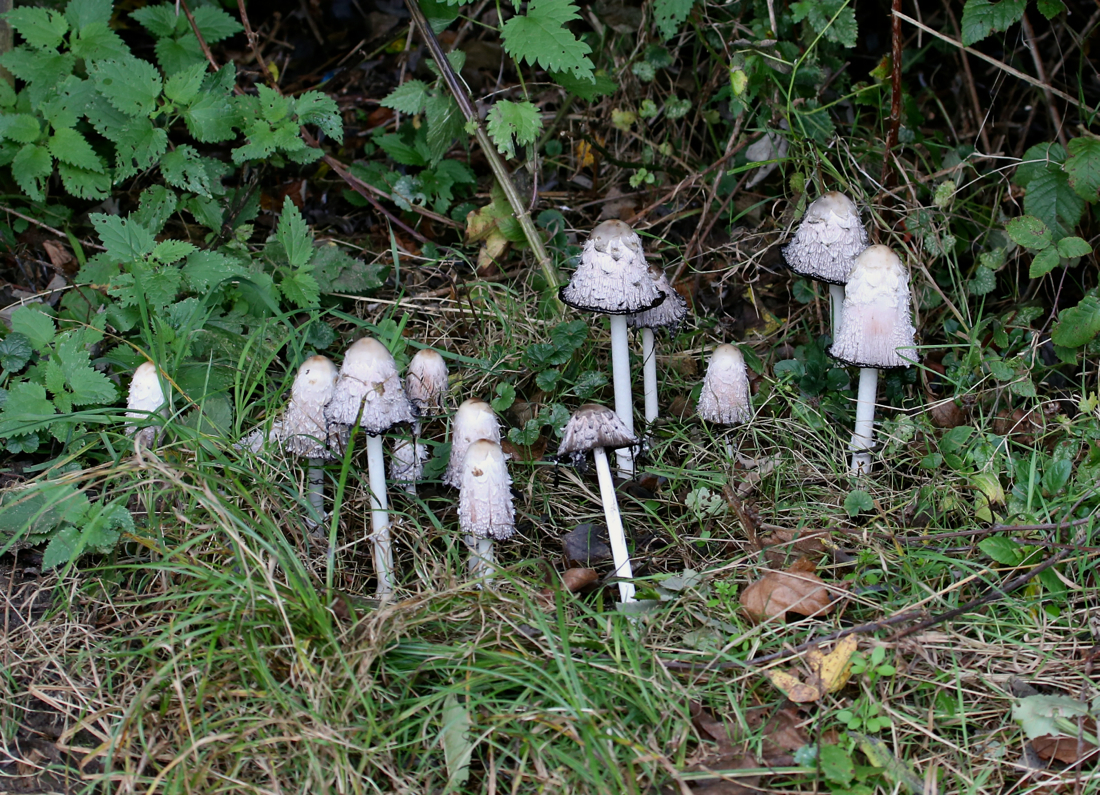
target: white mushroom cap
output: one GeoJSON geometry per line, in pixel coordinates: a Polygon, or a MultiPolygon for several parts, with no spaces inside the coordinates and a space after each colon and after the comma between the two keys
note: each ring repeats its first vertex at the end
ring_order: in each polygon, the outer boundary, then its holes
{"type": "Polygon", "coordinates": [[[360,427],[369,435],[378,436],[400,423],[412,423],[415,419],[412,408],[397,372],[395,361],[386,347],[376,339],[367,337],[356,341],[346,352],[333,396],[326,410],[326,417],[329,421],[353,426],[361,410],[360,427]]]}
{"type": "Polygon", "coordinates": [[[572,416],[563,430],[563,437],[558,449],[558,455],[573,454],[582,454],[596,448],[614,449],[637,444],[638,440],[612,410],[601,405],[589,403],[581,406],[572,416]]]}
{"type": "Polygon", "coordinates": [[[607,314],[635,314],[656,306],[666,298],[649,275],[640,239],[630,226],[619,220],[608,220],[598,225],[585,243],[578,267],[569,282],[560,291],[561,301],[577,309],[607,314]]]}
{"type": "Polygon", "coordinates": [[[412,485],[422,480],[424,465],[430,454],[427,446],[411,439],[401,439],[395,442],[390,463],[390,479],[393,483],[412,485]]]}
{"type": "Polygon", "coordinates": [[[461,471],[459,506],[459,522],[463,532],[480,538],[507,539],[515,533],[514,508],[510,489],[511,481],[500,445],[496,441],[481,439],[470,445],[465,454],[461,471]]]}
{"type": "Polygon", "coordinates": [[[795,273],[820,281],[842,285],[848,282],[853,260],[867,245],[867,235],[860,219],[859,210],[853,201],[843,193],[833,191],[823,195],[810,204],[793,239],[782,251],[789,268],[795,273]]]}
{"type": "Polygon", "coordinates": [[[340,445],[335,424],[330,424],[325,418],[325,408],[334,395],[338,374],[336,366],[326,357],[318,355],[307,358],[300,367],[291,389],[291,399],[278,426],[278,432],[286,450],[295,455],[308,458],[331,460],[335,458],[340,445]]]}
{"type": "Polygon", "coordinates": [[[915,329],[911,320],[909,278],[901,259],[887,246],[875,245],[868,248],[856,258],[846,290],[841,322],[836,340],[827,351],[830,355],[843,362],[865,368],[886,369],[908,367],[918,359],[915,347],[915,329]]]}
{"type": "Polygon", "coordinates": [[[657,287],[666,297],[662,303],[651,309],[628,317],[628,325],[632,327],[656,329],[661,328],[668,328],[672,334],[689,313],[688,304],[685,298],[673,288],[663,270],[654,266],[649,266],[649,275],[655,282],[657,287]]]}
{"type": "MultiPolygon", "coordinates": [[[[166,400],[159,378],[156,366],[151,362],[145,362],[135,370],[129,390],[126,417],[134,419],[149,420],[152,414],[159,411],[165,406],[166,400]]],[[[144,447],[153,447],[161,429],[155,427],[145,427],[138,430],[134,424],[126,424],[126,434],[132,434],[137,430],[137,442],[144,447]]]]}
{"type": "Polygon", "coordinates": [[[405,381],[406,392],[416,412],[421,416],[431,416],[439,413],[443,410],[448,388],[448,370],[445,360],[437,351],[430,349],[421,349],[410,361],[405,381]]]}
{"type": "Polygon", "coordinates": [[[748,421],[752,414],[748,376],[744,358],[739,348],[729,344],[723,344],[716,347],[711,356],[698,402],[697,413],[703,420],[726,425],[740,424],[748,421]]]}
{"type": "Polygon", "coordinates": [[[452,425],[451,453],[448,467],[443,477],[443,483],[459,489],[461,484],[463,460],[469,447],[477,440],[484,439],[499,443],[501,439],[500,427],[496,415],[489,404],[477,398],[471,398],[462,403],[456,413],[452,425]]]}

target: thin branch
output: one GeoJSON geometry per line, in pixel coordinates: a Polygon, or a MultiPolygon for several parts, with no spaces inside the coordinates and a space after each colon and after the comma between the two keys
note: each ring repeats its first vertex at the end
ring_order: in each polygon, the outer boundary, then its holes
{"type": "Polygon", "coordinates": [[[892,161],[890,155],[893,148],[897,145],[901,120],[902,79],[901,78],[903,47],[900,19],[901,0],[893,0],[892,7],[893,12],[891,36],[892,40],[891,103],[888,132],[886,140],[881,183],[888,188],[892,187],[896,178],[896,172],[891,167],[892,161]]]}
{"type": "Polygon", "coordinates": [[[1037,71],[1038,78],[1043,84],[1042,88],[1050,116],[1057,136],[1063,147],[1068,146],[1068,140],[1064,130],[1063,122],[1059,115],[1051,90],[1042,59],[1039,53],[1034,31],[1026,12],[1022,17],[1022,27],[1027,45],[1031,53],[1032,59],[1037,71]]]}

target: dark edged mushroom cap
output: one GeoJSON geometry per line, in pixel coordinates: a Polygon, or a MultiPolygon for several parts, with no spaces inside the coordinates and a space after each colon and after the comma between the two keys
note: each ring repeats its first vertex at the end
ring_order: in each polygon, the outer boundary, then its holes
{"type": "Polygon", "coordinates": [[[885,369],[907,368],[918,359],[915,340],[915,329],[911,320],[909,278],[901,259],[886,245],[870,246],[856,258],[846,290],[841,321],[836,340],[828,349],[829,355],[844,363],[864,368],[885,369]]]}
{"type": "Polygon", "coordinates": [[[657,306],[666,299],[648,272],[640,239],[630,226],[619,220],[610,220],[597,225],[584,245],[579,265],[567,285],[560,288],[559,297],[563,302],[579,310],[607,314],[635,314],[657,306]]]}
{"type": "Polygon", "coordinates": [[[823,195],[810,204],[793,239],[783,250],[783,256],[789,269],[795,273],[822,282],[843,285],[847,283],[854,259],[867,245],[867,235],[860,219],[859,210],[853,201],[843,193],[833,191],[823,195]]]}
{"type": "Polygon", "coordinates": [[[629,316],[627,320],[629,326],[637,328],[668,329],[670,334],[675,334],[677,329],[689,312],[688,302],[680,293],[673,288],[663,270],[651,265],[648,270],[657,287],[666,297],[664,301],[655,307],[640,313],[629,316]]]}
{"type": "Polygon", "coordinates": [[[600,405],[590,403],[582,406],[573,414],[563,431],[563,437],[558,449],[558,456],[570,454],[583,454],[598,447],[608,450],[631,446],[638,443],[637,438],[629,432],[622,420],[610,409],[600,405]]]}
{"type": "Polygon", "coordinates": [[[752,415],[749,383],[744,358],[739,348],[729,344],[723,344],[716,347],[711,356],[697,405],[697,414],[702,420],[727,425],[741,424],[748,421],[752,415]]]}
{"type": "Polygon", "coordinates": [[[384,345],[376,339],[367,337],[356,341],[346,352],[333,396],[326,410],[326,418],[331,422],[352,426],[358,418],[364,432],[372,436],[381,435],[397,424],[414,422],[415,418],[392,356],[384,345]]]}
{"type": "Polygon", "coordinates": [[[459,521],[462,532],[481,538],[504,540],[515,534],[514,507],[510,488],[511,481],[500,445],[494,440],[480,439],[470,445],[465,454],[461,468],[459,506],[459,521]]]}

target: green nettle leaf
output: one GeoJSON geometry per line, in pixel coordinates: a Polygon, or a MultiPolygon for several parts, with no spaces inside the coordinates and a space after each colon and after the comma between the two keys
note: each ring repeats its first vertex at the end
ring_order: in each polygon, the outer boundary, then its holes
{"type": "Polygon", "coordinates": [[[1014,242],[1023,247],[1037,250],[1046,248],[1051,245],[1052,237],[1050,229],[1040,219],[1030,216],[1021,216],[1010,220],[1006,226],[1007,233],[1014,242]]]}
{"type": "Polygon", "coordinates": [[[278,285],[286,298],[300,308],[307,308],[316,306],[320,293],[318,282],[311,273],[311,268],[307,266],[296,271],[282,280],[278,285]]]}
{"type": "Polygon", "coordinates": [[[165,182],[174,187],[208,197],[212,195],[212,183],[203,161],[197,150],[188,145],[181,145],[171,152],[166,153],[161,159],[160,166],[165,182]]]}
{"type": "Polygon", "coordinates": [[[592,78],[594,67],[587,54],[591,51],[587,44],[579,40],[569,31],[567,24],[579,17],[578,8],[568,0],[531,0],[526,15],[518,15],[506,21],[501,29],[505,49],[511,57],[551,70],[571,72],[576,78],[588,80],[592,78]]]}
{"type": "Polygon", "coordinates": [[[6,20],[33,48],[51,50],[56,49],[62,42],[64,35],[69,31],[69,24],[63,15],[56,11],[39,8],[21,7],[6,13],[6,20]]]}
{"type": "Polygon", "coordinates": [[[810,27],[814,35],[822,35],[825,39],[849,48],[854,47],[857,42],[857,23],[853,7],[844,0],[806,0],[791,4],[792,16],[796,22],[805,21],[810,27]]]}
{"type": "Polygon", "coordinates": [[[72,42],[71,49],[73,54],[88,61],[114,58],[119,59],[124,59],[131,56],[131,52],[119,35],[109,28],[108,23],[100,22],[94,22],[81,29],[72,42]]]}
{"type": "Polygon", "coordinates": [[[1070,184],[1081,198],[1089,202],[1096,202],[1100,197],[1100,140],[1091,137],[1083,136],[1069,141],[1068,149],[1071,156],[1064,162],[1064,170],[1068,175],[1070,184]]]}
{"type": "Polygon", "coordinates": [[[152,254],[152,257],[163,264],[169,264],[180,261],[198,250],[194,245],[188,242],[180,240],[168,239],[157,244],[152,254]]]}
{"type": "Polygon", "coordinates": [[[73,405],[106,404],[114,402],[117,397],[117,391],[114,385],[106,375],[92,368],[89,354],[85,348],[83,334],[67,334],[62,336],[57,352],[67,387],[71,390],[71,401],[73,405]]]}
{"type": "Polygon", "coordinates": [[[1060,264],[1061,260],[1057,248],[1052,246],[1041,250],[1033,259],[1029,271],[1029,278],[1038,278],[1045,275],[1050,272],[1060,264]]]}
{"type": "Polygon", "coordinates": [[[379,137],[377,143],[387,155],[400,165],[421,166],[428,166],[428,160],[420,151],[404,142],[401,135],[395,133],[391,133],[379,137]]]}
{"type": "Polygon", "coordinates": [[[188,25],[185,16],[177,13],[173,4],[169,3],[164,3],[157,5],[148,5],[131,13],[130,16],[137,21],[155,37],[162,38],[171,36],[188,25]]]}
{"type": "Polygon", "coordinates": [[[413,79],[406,81],[381,100],[380,105],[404,113],[412,115],[418,114],[423,110],[428,94],[428,85],[422,81],[413,79]]]}
{"type": "Polygon", "coordinates": [[[615,94],[619,84],[611,77],[604,72],[598,72],[590,79],[579,79],[569,72],[551,71],[550,76],[570,94],[574,94],[587,101],[592,101],[600,96],[615,94]]]}
{"type": "Polygon", "coordinates": [[[1060,256],[1067,259],[1088,256],[1092,251],[1091,246],[1082,238],[1075,236],[1071,236],[1060,239],[1057,245],[1057,249],[1060,256]]]}
{"type": "Polygon", "coordinates": [[[110,261],[116,264],[133,262],[151,254],[155,246],[153,235],[141,224],[133,219],[124,219],[117,216],[96,213],[89,216],[106,250],[105,254],[110,261]]]}
{"type": "Polygon", "coordinates": [[[308,91],[298,97],[294,104],[294,110],[300,123],[316,125],[325,135],[338,141],[343,140],[343,126],[341,114],[335,100],[320,91],[308,91]]]}
{"type": "Polygon", "coordinates": [[[198,98],[207,72],[207,65],[205,61],[173,74],[165,83],[164,94],[170,100],[181,105],[188,106],[198,98]]]}
{"type": "Polygon", "coordinates": [[[189,32],[178,38],[162,38],[158,40],[154,48],[157,61],[165,75],[170,76],[189,68],[206,62],[197,38],[189,32]]]}
{"type": "Polygon", "coordinates": [[[248,274],[248,270],[241,266],[225,255],[214,251],[196,251],[188,256],[187,261],[182,270],[183,275],[193,291],[201,294],[211,290],[227,279],[239,278],[248,274]]]}
{"type": "Polygon", "coordinates": [[[213,5],[205,5],[194,9],[193,14],[196,23],[205,40],[208,44],[218,42],[243,31],[243,26],[224,10],[213,5]]]}
{"type": "Polygon", "coordinates": [[[105,165],[82,134],[71,128],[60,128],[55,130],[48,143],[48,148],[53,157],[62,162],[82,169],[99,173],[105,173],[105,165]]]}
{"type": "Polygon", "coordinates": [[[53,340],[56,332],[54,318],[34,306],[24,306],[16,309],[11,315],[11,323],[13,331],[23,336],[36,351],[45,351],[53,340]]]}
{"type": "Polygon", "coordinates": [[[1062,0],[1037,0],[1037,8],[1042,15],[1049,20],[1067,10],[1062,0]]]}
{"type": "Polygon", "coordinates": [[[261,113],[264,119],[273,124],[288,117],[291,107],[291,99],[282,95],[265,85],[260,84],[256,86],[261,113]]]}
{"type": "Polygon", "coordinates": [[[56,413],[53,403],[47,398],[45,387],[39,384],[25,381],[13,384],[9,389],[6,400],[0,413],[0,438],[8,438],[29,433],[49,422],[56,413]]]}
{"type": "Polygon", "coordinates": [[[156,185],[148,188],[141,194],[138,211],[133,214],[134,219],[155,234],[159,233],[168,219],[175,211],[178,205],[178,196],[166,186],[156,185]]]}
{"type": "Polygon", "coordinates": [[[65,189],[69,193],[82,199],[101,200],[107,198],[110,192],[111,182],[110,178],[107,174],[80,168],[63,163],[58,163],[58,171],[65,189]]]}
{"type": "Polygon", "coordinates": [[[26,195],[34,201],[43,201],[45,197],[45,189],[47,181],[53,171],[53,164],[52,159],[46,147],[32,144],[28,144],[20,149],[11,163],[12,174],[16,182],[26,195]]]}
{"type": "Polygon", "coordinates": [[[1089,295],[1084,297],[1078,305],[1061,311],[1058,320],[1052,332],[1052,340],[1055,345],[1067,348],[1076,348],[1091,342],[1100,332],[1100,298],[1089,295]]]}
{"type": "Polygon", "coordinates": [[[0,117],[0,137],[22,143],[31,143],[37,140],[41,132],[41,127],[37,118],[28,114],[6,114],[0,117]]]}
{"type": "Polygon", "coordinates": [[[204,90],[197,100],[184,110],[182,115],[190,134],[200,142],[207,143],[223,141],[235,137],[234,126],[238,119],[231,106],[225,92],[209,91],[204,85],[204,90]]]}
{"type": "Polygon", "coordinates": [[[310,261],[313,251],[313,237],[300,212],[288,195],[284,200],[283,210],[276,231],[276,237],[286,253],[287,259],[292,267],[299,268],[305,265],[310,261]]]}
{"type": "Polygon", "coordinates": [[[15,373],[22,369],[31,358],[33,351],[28,338],[23,334],[16,332],[11,332],[0,343],[0,367],[9,373],[15,373]]]}
{"type": "Polygon", "coordinates": [[[90,25],[107,25],[110,21],[113,5],[111,0],[70,0],[65,10],[65,15],[73,29],[79,31],[84,29],[90,25]]]}
{"type": "Polygon", "coordinates": [[[163,87],[163,82],[160,74],[154,66],[148,62],[137,58],[127,58],[93,62],[89,67],[90,76],[94,79],[97,87],[116,109],[130,116],[149,116],[156,109],[156,101],[163,87]]]}
{"type": "Polygon", "coordinates": [[[25,46],[20,46],[0,57],[0,64],[7,68],[18,78],[32,84],[32,89],[38,89],[31,92],[32,106],[44,99],[46,90],[53,87],[61,80],[71,74],[76,60],[72,53],[59,53],[51,51],[41,51],[25,46]]]}
{"type": "Polygon", "coordinates": [[[681,24],[688,18],[696,0],[655,0],[653,7],[653,12],[657,28],[664,40],[671,39],[678,31],[681,24]]]}
{"type": "Polygon", "coordinates": [[[1027,0],[1000,0],[996,3],[989,0],[968,0],[964,5],[961,23],[963,44],[969,46],[985,38],[994,31],[1003,31],[1023,17],[1027,0]]]}
{"type": "Polygon", "coordinates": [[[542,128],[541,114],[536,106],[530,102],[514,102],[506,100],[500,100],[493,105],[488,114],[487,121],[487,131],[500,153],[511,159],[515,157],[515,143],[525,146],[535,143],[542,128]]]}
{"type": "Polygon", "coordinates": [[[1075,228],[1083,213],[1085,202],[1069,184],[1069,177],[1059,166],[1052,166],[1044,169],[1027,184],[1024,206],[1026,212],[1040,219],[1060,236],[1067,234],[1075,228]]]}
{"type": "Polygon", "coordinates": [[[328,294],[334,293],[360,295],[373,293],[382,287],[388,271],[388,266],[380,262],[365,263],[350,256],[338,245],[330,243],[316,247],[312,261],[313,270],[321,292],[328,294]]]}

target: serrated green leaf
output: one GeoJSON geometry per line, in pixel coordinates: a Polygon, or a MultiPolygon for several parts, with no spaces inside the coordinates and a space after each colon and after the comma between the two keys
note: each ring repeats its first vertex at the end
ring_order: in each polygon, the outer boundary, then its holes
{"type": "Polygon", "coordinates": [[[13,160],[11,165],[12,175],[16,182],[28,197],[35,201],[43,201],[45,197],[45,189],[47,181],[53,171],[53,164],[52,159],[46,147],[33,144],[27,144],[20,149],[13,160]]]}
{"type": "Polygon", "coordinates": [[[175,211],[178,205],[178,199],[175,193],[168,188],[160,185],[154,185],[142,192],[139,202],[139,208],[133,215],[134,219],[148,229],[155,235],[159,233],[168,219],[175,211]]]}
{"type": "Polygon", "coordinates": [[[196,251],[188,256],[187,261],[182,270],[183,275],[194,292],[204,294],[216,287],[222,282],[228,279],[238,278],[247,275],[248,271],[223,254],[212,251],[196,251]]]}
{"type": "Polygon", "coordinates": [[[57,49],[69,29],[68,21],[57,11],[40,8],[22,7],[8,12],[5,16],[6,21],[33,47],[40,49],[57,49]]]}
{"type": "Polygon", "coordinates": [[[790,4],[792,18],[797,22],[805,21],[809,26],[813,34],[810,39],[822,34],[824,39],[850,48],[856,46],[857,36],[857,23],[853,6],[843,0],[804,0],[790,4]]]}
{"type": "Polygon", "coordinates": [[[169,77],[165,83],[164,94],[169,100],[184,106],[188,106],[198,98],[207,70],[207,64],[203,62],[178,72],[169,77]]]}
{"type": "Polygon", "coordinates": [[[318,283],[311,272],[311,268],[307,266],[298,270],[284,278],[279,284],[279,288],[287,299],[299,308],[308,308],[316,306],[320,295],[318,283]]]}
{"type": "Polygon", "coordinates": [[[182,114],[187,127],[192,136],[201,142],[207,143],[223,141],[235,137],[234,126],[238,120],[224,92],[204,90],[196,101],[184,110],[182,114]]]}
{"type": "Polygon", "coordinates": [[[1061,311],[1057,322],[1052,332],[1052,341],[1056,345],[1068,348],[1076,348],[1091,342],[1100,332],[1100,299],[1089,295],[1084,297],[1078,305],[1061,311]]]}
{"type": "Polygon", "coordinates": [[[989,0],[968,0],[964,3],[961,23],[963,44],[968,46],[980,41],[995,31],[1003,31],[1022,18],[1026,5],[1026,0],[1000,0],[996,3],[989,0]]]}
{"type": "Polygon", "coordinates": [[[1050,20],[1066,10],[1066,8],[1062,0],[1037,0],[1037,9],[1046,19],[1050,20]]]}
{"type": "Polygon", "coordinates": [[[265,85],[261,84],[256,86],[262,118],[272,124],[281,121],[289,115],[291,107],[291,99],[282,95],[265,85]]]}
{"type": "Polygon", "coordinates": [[[54,405],[46,396],[45,388],[40,384],[24,381],[13,384],[9,389],[0,416],[0,438],[7,438],[32,432],[37,428],[42,428],[56,413],[54,405]]]}
{"type": "Polygon", "coordinates": [[[212,182],[204,160],[194,148],[188,145],[181,145],[171,152],[166,153],[161,159],[160,168],[166,182],[174,187],[208,197],[212,195],[212,182]]]}
{"type": "Polygon", "coordinates": [[[1085,202],[1069,184],[1069,177],[1060,167],[1050,166],[1037,174],[1027,185],[1024,206],[1026,212],[1042,220],[1059,237],[1071,232],[1079,222],[1084,209],[1085,202]]]}
{"type": "Polygon", "coordinates": [[[137,58],[113,59],[93,62],[89,67],[89,74],[94,80],[98,89],[116,109],[130,116],[149,116],[154,110],[163,86],[161,75],[152,64],[137,58]]]}
{"type": "Polygon", "coordinates": [[[542,118],[538,108],[531,102],[514,102],[507,100],[500,100],[493,105],[487,116],[487,132],[500,153],[511,159],[515,157],[515,147],[517,143],[526,146],[535,142],[542,129],[542,118]]]}
{"type": "Polygon", "coordinates": [[[152,254],[152,257],[163,264],[169,264],[177,262],[185,258],[197,250],[194,245],[186,241],[169,239],[161,242],[157,244],[152,254]]]}
{"type": "Polygon", "coordinates": [[[1046,248],[1051,245],[1052,237],[1050,229],[1040,219],[1025,215],[1010,220],[1006,225],[1006,230],[1010,238],[1019,245],[1028,248],[1037,250],[1046,248]]]}
{"type": "Polygon", "coordinates": [[[1054,165],[1060,165],[1065,162],[1067,155],[1065,149],[1059,144],[1055,142],[1046,142],[1031,147],[1025,152],[1012,178],[1013,183],[1026,188],[1027,184],[1042,172],[1054,165]]]}
{"type": "Polygon", "coordinates": [[[106,173],[97,172],[69,165],[65,163],[58,163],[58,172],[66,191],[76,197],[91,200],[104,200],[110,195],[111,179],[106,173]]]}
{"type": "Polygon", "coordinates": [[[1087,136],[1083,136],[1069,141],[1068,149],[1071,156],[1064,162],[1064,169],[1068,176],[1070,184],[1081,198],[1089,202],[1096,202],[1100,196],[1100,140],[1087,136]]]}
{"type": "Polygon", "coordinates": [[[464,118],[456,102],[450,95],[443,92],[438,92],[428,98],[425,105],[425,112],[429,122],[426,140],[430,163],[434,166],[440,162],[450,148],[454,140],[464,134],[464,118]]]}
{"type": "Polygon", "coordinates": [[[1091,246],[1081,237],[1071,236],[1060,239],[1057,244],[1057,249],[1060,256],[1067,259],[1088,256],[1092,251],[1091,246]]]}
{"type": "Polygon", "coordinates": [[[28,114],[4,114],[0,119],[0,137],[26,144],[36,141],[42,130],[37,118],[28,114]]]}
{"type": "Polygon", "coordinates": [[[277,147],[275,132],[269,124],[262,120],[256,120],[248,125],[245,132],[248,143],[231,151],[233,163],[241,164],[249,160],[258,160],[265,159],[276,151],[277,147]]]}
{"type": "Polygon", "coordinates": [[[1037,391],[1034,383],[1030,377],[1023,377],[1011,382],[1009,386],[1010,391],[1014,394],[1021,397],[1037,397],[1037,391]]]}
{"type": "Polygon", "coordinates": [[[71,524],[65,524],[52,538],[43,553],[42,562],[43,569],[47,570],[70,563],[78,556],[79,536],[79,530],[71,524]]]}
{"type": "Polygon", "coordinates": [[[1061,261],[1057,250],[1054,246],[1041,250],[1033,259],[1029,271],[1029,278],[1038,278],[1045,275],[1050,272],[1059,265],[1061,261]]]}
{"type": "Polygon", "coordinates": [[[696,0],[655,0],[653,7],[654,19],[662,39],[667,40],[672,38],[678,31],[681,24],[688,18],[696,0]]]}
{"type": "Polygon", "coordinates": [[[33,354],[33,350],[27,337],[21,333],[12,331],[0,343],[0,368],[10,373],[19,372],[27,363],[33,354]]]}
{"type": "Polygon", "coordinates": [[[157,62],[166,76],[171,76],[179,72],[201,64],[205,64],[206,60],[196,37],[190,32],[178,38],[160,38],[154,46],[157,62]]]}
{"type": "Polygon", "coordinates": [[[397,163],[401,165],[422,166],[428,165],[428,159],[414,147],[409,145],[403,141],[401,135],[394,133],[381,136],[377,142],[384,152],[397,163]]]}
{"type": "Polygon", "coordinates": [[[422,111],[428,95],[428,85],[422,81],[413,79],[398,86],[380,101],[381,105],[403,113],[413,115],[418,114],[422,111]]]}
{"type": "Polygon", "coordinates": [[[80,31],[93,24],[109,24],[112,12],[112,0],[70,0],[65,9],[65,16],[73,30],[80,31]]]}
{"type": "Polygon", "coordinates": [[[588,56],[591,47],[577,39],[567,27],[568,23],[580,17],[577,8],[570,0],[530,0],[526,15],[518,15],[506,21],[501,29],[505,50],[513,58],[551,70],[569,72],[579,79],[591,79],[595,68],[588,56]]]}
{"type": "Polygon", "coordinates": [[[419,0],[419,4],[434,33],[441,34],[459,15],[459,10],[454,7],[450,0],[419,0]]]}
{"type": "Polygon", "coordinates": [[[194,9],[193,14],[196,23],[205,41],[209,44],[218,42],[243,31],[243,26],[226,11],[214,5],[204,5],[194,9]]]}
{"type": "Polygon", "coordinates": [[[156,5],[148,5],[130,13],[131,17],[137,21],[150,33],[159,38],[171,36],[189,24],[182,13],[178,13],[174,5],[169,2],[156,5]]]}
{"type": "Polygon", "coordinates": [[[340,142],[343,138],[343,124],[339,109],[334,99],[319,91],[308,91],[298,97],[295,101],[294,110],[300,123],[316,125],[326,136],[340,142]]]}
{"type": "Polygon", "coordinates": [[[62,162],[85,170],[100,173],[105,173],[105,167],[102,161],[82,134],[71,128],[60,128],[55,130],[48,143],[48,148],[53,157],[62,162]]]}
{"type": "Polygon", "coordinates": [[[282,246],[290,264],[294,268],[299,268],[307,264],[312,256],[313,246],[313,237],[300,212],[289,196],[284,198],[284,203],[276,231],[276,238],[282,246]]]}
{"type": "Polygon", "coordinates": [[[334,244],[325,244],[315,248],[312,261],[313,272],[321,292],[325,294],[337,293],[341,294],[362,295],[373,293],[382,287],[389,268],[381,262],[366,263],[347,254],[342,247],[334,244]]]}
{"type": "Polygon", "coordinates": [[[1019,565],[1023,558],[1020,545],[1008,537],[996,535],[988,537],[980,541],[978,545],[982,552],[1001,565],[1014,566],[1019,565]]]}
{"type": "Polygon", "coordinates": [[[36,91],[32,91],[30,97],[32,106],[36,105],[44,99],[46,90],[56,85],[60,81],[71,74],[75,63],[75,57],[70,53],[59,53],[51,51],[36,50],[25,45],[16,48],[0,57],[0,63],[17,77],[32,84],[32,89],[37,84],[42,84],[36,91]]]}
{"type": "Polygon", "coordinates": [[[119,35],[109,28],[108,23],[94,22],[83,28],[72,40],[71,50],[74,55],[87,61],[107,59],[124,59],[131,56],[131,52],[119,35]]]}
{"type": "Polygon", "coordinates": [[[66,385],[71,392],[70,399],[73,405],[106,404],[114,402],[117,397],[116,387],[105,374],[93,369],[90,363],[90,355],[86,350],[84,337],[80,334],[69,333],[61,335],[57,349],[57,353],[66,385]]]}
{"type": "Polygon", "coordinates": [[[133,219],[124,219],[117,216],[96,213],[89,216],[106,250],[105,255],[112,263],[121,264],[136,261],[152,253],[155,246],[153,236],[148,229],[133,219]]]}
{"type": "Polygon", "coordinates": [[[56,333],[56,328],[54,318],[34,306],[25,306],[15,309],[11,316],[11,322],[12,330],[26,338],[34,349],[41,352],[48,349],[56,333]]]}

